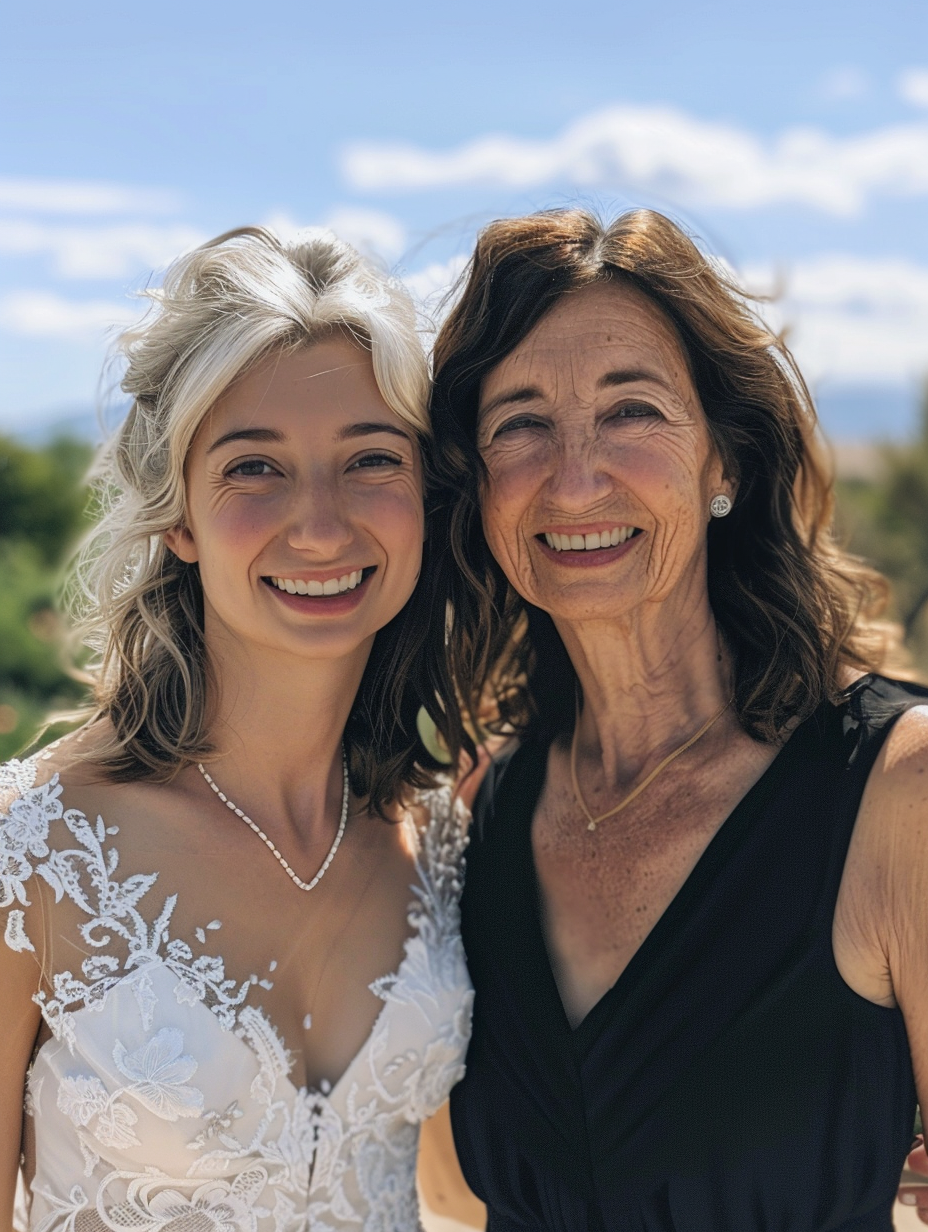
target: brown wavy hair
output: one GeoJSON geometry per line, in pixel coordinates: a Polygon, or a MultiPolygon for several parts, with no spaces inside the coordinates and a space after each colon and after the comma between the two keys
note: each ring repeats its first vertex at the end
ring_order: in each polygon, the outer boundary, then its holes
{"type": "Polygon", "coordinates": [[[450,604],[451,628],[435,656],[436,688],[445,697],[455,688],[470,722],[445,717],[450,748],[473,748],[465,727],[530,731],[548,740],[573,725],[576,675],[551,618],[516,594],[486,545],[478,506],[486,473],[475,442],[481,380],[520,343],[561,298],[593,284],[615,280],[634,286],[662,310],[679,335],[724,473],[738,484],[733,512],[708,527],[708,583],[711,606],[732,658],[735,708],[745,730],[758,740],[776,741],[789,721],[806,717],[825,698],[839,694],[841,668],[885,669],[899,642],[895,627],[879,619],[890,594],[884,577],[841,549],[832,532],[833,495],[829,461],[820,438],[810,393],[785,343],[762,322],[746,293],[671,220],[651,210],[631,210],[606,226],[584,209],[566,209],[493,222],[482,231],[466,274],[463,292],[436,339],[431,413],[438,479],[431,503],[434,583],[450,604]],[[496,718],[486,723],[488,703],[496,718]]]}

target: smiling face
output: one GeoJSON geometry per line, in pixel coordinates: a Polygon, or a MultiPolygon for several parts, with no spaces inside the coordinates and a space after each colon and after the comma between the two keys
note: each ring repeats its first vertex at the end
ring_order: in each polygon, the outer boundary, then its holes
{"type": "Polygon", "coordinates": [[[273,354],[235,383],[217,402],[198,429],[186,462],[187,525],[165,536],[167,544],[182,560],[198,561],[204,596],[207,646],[230,639],[250,652],[260,648],[306,658],[330,658],[368,652],[375,633],[399,612],[412,593],[420,566],[424,524],[421,464],[414,430],[389,408],[376,385],[370,354],[340,336],[300,351],[273,354]]]}
{"type": "Polygon", "coordinates": [[[483,497],[483,522],[487,543],[516,591],[557,620],[614,620],[645,604],[683,595],[705,597],[706,531],[711,497],[721,492],[734,496],[715,452],[683,350],[670,321],[650,299],[629,284],[610,281],[563,297],[528,336],[482,380],[477,443],[488,470],[483,497]]]}

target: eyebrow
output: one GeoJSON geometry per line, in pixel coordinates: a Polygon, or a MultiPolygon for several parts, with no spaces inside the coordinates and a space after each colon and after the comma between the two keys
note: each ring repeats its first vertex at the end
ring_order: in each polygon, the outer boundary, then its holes
{"type": "Polygon", "coordinates": [[[671,385],[656,373],[642,368],[631,368],[615,370],[605,373],[597,382],[597,388],[608,388],[642,381],[655,383],[672,392],[671,385]]]}
{"type": "MultiPolygon", "coordinates": [[[[232,430],[218,438],[209,448],[207,453],[211,453],[225,444],[236,441],[246,441],[266,443],[283,443],[286,439],[285,434],[276,429],[255,427],[232,430]]],[[[336,440],[346,440],[381,433],[388,433],[410,441],[410,435],[389,422],[361,422],[347,426],[337,434],[336,440]]]]}
{"type": "MultiPolygon", "coordinates": [[[[654,372],[642,368],[615,369],[602,375],[597,382],[597,388],[604,389],[647,380],[673,392],[668,383],[654,372]]],[[[520,404],[544,398],[543,393],[536,387],[527,386],[510,391],[505,391],[480,408],[480,413],[483,417],[502,406],[520,404]]]]}
{"type": "Polygon", "coordinates": [[[337,434],[336,439],[340,441],[381,433],[386,433],[398,436],[410,442],[410,434],[391,423],[380,421],[371,421],[351,424],[344,428],[337,434]]]}
{"type": "Polygon", "coordinates": [[[524,387],[519,389],[505,392],[492,399],[484,406],[480,408],[479,413],[484,416],[504,405],[524,403],[540,399],[543,395],[540,390],[534,387],[524,387]]]}
{"type": "Polygon", "coordinates": [[[211,444],[206,453],[211,453],[223,445],[233,441],[252,441],[270,443],[280,443],[285,439],[284,434],[275,429],[265,428],[245,428],[243,429],[236,429],[224,434],[211,444]]]}

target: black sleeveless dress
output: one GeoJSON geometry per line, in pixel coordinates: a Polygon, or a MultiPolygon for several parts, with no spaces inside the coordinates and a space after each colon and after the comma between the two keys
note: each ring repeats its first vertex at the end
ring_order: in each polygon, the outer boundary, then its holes
{"type": "Polygon", "coordinates": [[[545,774],[547,749],[528,740],[483,786],[467,861],[462,928],[477,999],[465,1078],[451,1094],[454,1135],[465,1177],[489,1210],[488,1232],[885,1232],[892,1228],[891,1209],[913,1129],[916,1095],[903,1014],[862,999],[844,983],[835,965],[830,934],[843,866],[866,779],[891,724],[905,709],[928,699],[927,690],[868,675],[851,687],[840,706],[825,704],[799,728],[712,839],[690,876],[617,981],[574,1031],[568,1024],[546,954],[530,842],[530,824],[545,774]]]}

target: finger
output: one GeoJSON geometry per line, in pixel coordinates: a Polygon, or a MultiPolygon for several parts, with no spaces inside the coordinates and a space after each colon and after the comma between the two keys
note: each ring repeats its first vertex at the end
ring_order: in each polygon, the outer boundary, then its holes
{"type": "Polygon", "coordinates": [[[480,786],[492,760],[492,755],[485,745],[478,745],[476,763],[465,769],[463,767],[457,783],[455,794],[467,808],[471,809],[480,786]]]}
{"type": "Polygon", "coordinates": [[[928,1155],[924,1141],[909,1154],[906,1162],[906,1166],[913,1171],[919,1174],[928,1176],[928,1155]]]}
{"type": "Polygon", "coordinates": [[[901,1186],[898,1192],[898,1200],[904,1206],[915,1211],[922,1222],[928,1221],[928,1187],[922,1186],[901,1186]]]}

